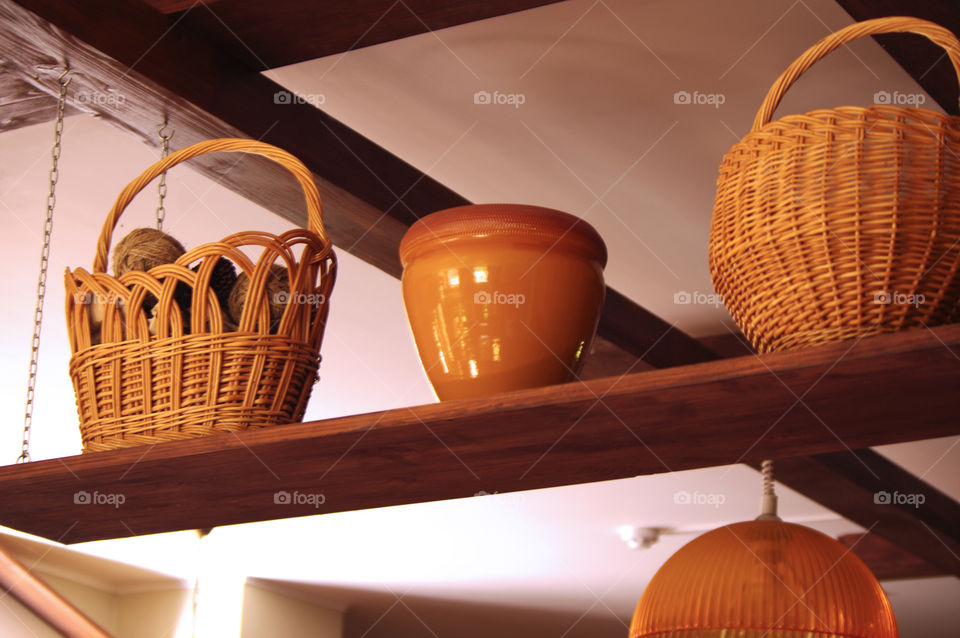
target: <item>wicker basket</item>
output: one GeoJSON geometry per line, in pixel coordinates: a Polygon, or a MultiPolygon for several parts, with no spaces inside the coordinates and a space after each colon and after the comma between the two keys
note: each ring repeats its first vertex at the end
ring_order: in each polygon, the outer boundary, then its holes
{"type": "Polygon", "coordinates": [[[154,164],[123,190],[106,219],[98,243],[92,273],[79,268],[65,272],[66,314],[72,355],[69,368],[76,394],[84,452],[177,440],[300,421],[317,375],[320,350],[337,264],[322,223],[320,197],[310,172],[299,160],[279,148],[245,139],[218,139],[199,143],[174,153],[154,164]],[[241,232],[191,250],[175,262],[143,272],[129,272],[116,279],[105,271],[113,230],[124,209],[138,192],[164,171],[189,158],[216,151],[255,153],[281,164],[292,173],[305,193],[309,230],[290,230],[278,236],[261,232],[241,232]],[[247,300],[236,331],[227,331],[219,303],[209,284],[215,263],[224,256],[250,278],[247,300]],[[265,295],[269,270],[275,262],[286,268],[291,286],[281,321],[271,329],[269,301],[265,295]],[[105,300],[99,343],[93,343],[89,300],[105,300]],[[190,288],[189,324],[185,324],[173,295],[182,295],[184,284],[190,288]],[[155,336],[151,336],[143,303],[149,294],[156,298],[155,336]],[[260,253],[256,262],[246,255],[260,253]]]}
{"type": "Polygon", "coordinates": [[[820,110],[769,121],[787,88],[816,61],[848,41],[876,33],[909,32],[923,35],[944,48],[960,77],[960,44],[951,32],[935,24],[914,18],[894,17],[856,23],[824,38],[790,65],[769,91],[747,136],[726,154],[720,167],[710,241],[710,265],[714,286],[744,333],[760,352],[790,349],[909,328],[956,322],[960,313],[960,119],[924,109],[885,105],[820,110]]]}

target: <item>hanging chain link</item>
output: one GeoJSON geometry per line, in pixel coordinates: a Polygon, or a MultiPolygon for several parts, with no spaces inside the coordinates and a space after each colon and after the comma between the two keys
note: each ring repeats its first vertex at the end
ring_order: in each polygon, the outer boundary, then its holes
{"type": "MultiPolygon", "coordinates": [[[[156,213],[156,228],[161,231],[166,214],[164,202],[167,193],[166,178],[167,173],[165,170],[160,176],[158,188],[159,204],[156,213]]],[[[166,132],[167,122],[165,121],[158,130],[158,135],[161,142],[161,158],[165,158],[169,153],[169,141],[173,134],[166,132]]]]}
{"type": "Polygon", "coordinates": [[[21,452],[16,462],[29,462],[30,458],[29,446],[30,442],[42,323],[51,240],[56,186],[59,178],[58,165],[61,153],[61,143],[64,121],[64,111],[66,103],[67,87],[71,79],[66,77],[69,69],[65,69],[58,79],[59,88],[54,141],[52,152],[52,165],[49,175],[49,187],[43,231],[43,243],[40,262],[40,268],[37,287],[30,361],[28,373],[27,393],[21,452]]]}

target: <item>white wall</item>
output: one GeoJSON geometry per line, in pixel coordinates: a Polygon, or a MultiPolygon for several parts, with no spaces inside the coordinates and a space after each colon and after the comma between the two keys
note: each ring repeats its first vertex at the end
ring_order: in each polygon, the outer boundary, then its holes
{"type": "MultiPolygon", "coordinates": [[[[103,590],[60,577],[42,573],[36,573],[51,587],[98,624],[106,631],[120,638],[126,637],[118,635],[118,597],[103,590]]],[[[0,597],[0,636],[7,638],[61,638],[62,634],[53,629],[11,595],[7,594],[0,597]]]]}
{"type": "Polygon", "coordinates": [[[430,600],[404,595],[399,601],[385,601],[382,606],[348,611],[345,638],[431,638],[451,636],[458,638],[488,638],[494,636],[514,636],[526,638],[622,638],[627,637],[629,619],[618,618],[598,603],[588,611],[572,605],[568,613],[499,605],[488,605],[465,602],[430,600]]]}
{"type": "Polygon", "coordinates": [[[118,596],[116,638],[172,638],[190,635],[188,622],[181,622],[185,618],[189,620],[192,610],[187,608],[191,598],[191,591],[187,589],[169,589],[163,590],[131,593],[118,596]]]}
{"type": "MultiPolygon", "coordinates": [[[[126,593],[112,593],[62,577],[36,572],[43,580],[115,638],[175,638],[191,636],[190,589],[171,589],[126,593]]],[[[322,638],[341,638],[343,634],[343,613],[295,597],[249,584],[244,587],[241,638],[275,638],[279,636],[322,638]]],[[[30,610],[10,595],[0,596],[0,635],[4,638],[60,638],[61,634],[50,627],[30,610]]]]}
{"type": "Polygon", "coordinates": [[[247,583],[244,589],[242,630],[240,638],[274,638],[279,636],[322,638],[341,638],[343,630],[343,616],[340,612],[324,608],[312,603],[247,583]]]}

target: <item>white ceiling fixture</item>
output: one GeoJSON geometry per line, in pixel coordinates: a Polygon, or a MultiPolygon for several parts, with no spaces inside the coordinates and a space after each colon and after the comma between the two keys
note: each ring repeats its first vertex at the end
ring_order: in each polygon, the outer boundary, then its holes
{"type": "Polygon", "coordinates": [[[658,527],[639,527],[631,525],[621,525],[617,530],[621,540],[625,542],[630,549],[647,549],[653,546],[660,538],[662,534],[668,532],[670,528],[658,527]]]}

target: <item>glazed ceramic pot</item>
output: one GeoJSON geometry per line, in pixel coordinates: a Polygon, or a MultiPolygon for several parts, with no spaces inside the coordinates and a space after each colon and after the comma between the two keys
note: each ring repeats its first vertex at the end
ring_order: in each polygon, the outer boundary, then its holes
{"type": "Polygon", "coordinates": [[[482,396],[507,391],[572,381],[578,372],[596,331],[604,298],[603,270],[607,256],[603,240],[588,223],[572,215],[540,207],[508,204],[485,204],[454,208],[428,215],[411,226],[400,244],[403,301],[421,361],[439,400],[482,396]]]}

